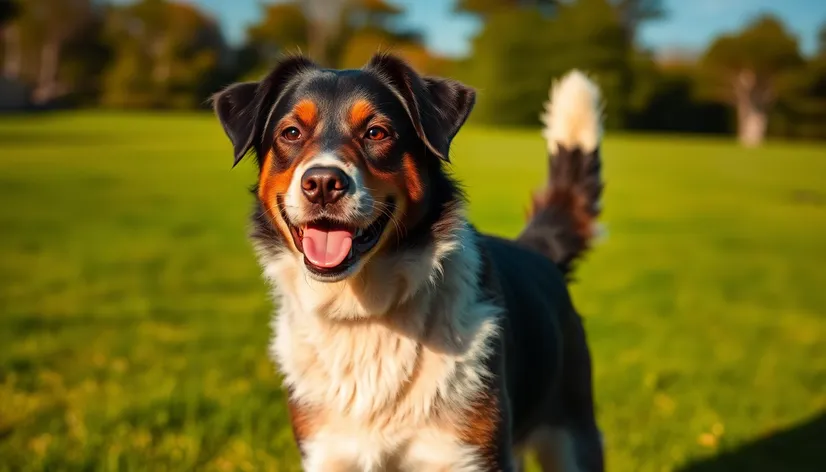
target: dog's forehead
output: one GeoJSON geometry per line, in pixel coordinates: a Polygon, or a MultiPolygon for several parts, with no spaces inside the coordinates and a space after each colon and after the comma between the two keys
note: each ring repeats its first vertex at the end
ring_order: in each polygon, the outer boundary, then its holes
{"type": "Polygon", "coordinates": [[[393,93],[391,87],[375,74],[361,70],[319,70],[302,76],[294,88],[289,101],[292,105],[308,99],[316,103],[320,115],[340,113],[348,110],[356,103],[360,101],[368,101],[388,112],[400,106],[393,93]]]}

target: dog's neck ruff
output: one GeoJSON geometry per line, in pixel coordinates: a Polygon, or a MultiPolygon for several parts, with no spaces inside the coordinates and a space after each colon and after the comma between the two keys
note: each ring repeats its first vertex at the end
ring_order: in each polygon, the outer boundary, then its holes
{"type": "Polygon", "coordinates": [[[278,308],[274,323],[275,332],[271,352],[295,401],[321,406],[333,417],[353,419],[367,427],[383,424],[382,429],[421,424],[443,412],[466,408],[472,397],[483,388],[489,344],[495,333],[499,308],[485,299],[479,283],[482,263],[475,232],[460,210],[444,219],[452,227],[429,245],[416,249],[401,250],[374,258],[354,277],[338,283],[318,283],[305,274],[302,259],[288,251],[268,251],[265,244],[256,245],[267,278],[272,282],[278,308]]]}

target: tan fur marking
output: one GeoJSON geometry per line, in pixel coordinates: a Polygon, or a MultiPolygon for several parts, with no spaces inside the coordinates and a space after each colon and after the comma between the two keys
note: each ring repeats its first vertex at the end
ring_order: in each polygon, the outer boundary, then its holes
{"type": "Polygon", "coordinates": [[[417,202],[421,201],[424,195],[424,190],[422,180],[416,167],[414,158],[410,153],[405,153],[403,157],[403,166],[406,186],[410,197],[413,202],[417,202]]]}
{"type": "Polygon", "coordinates": [[[306,127],[311,127],[315,125],[317,121],[318,109],[316,105],[313,101],[305,99],[297,103],[293,110],[293,113],[298,120],[306,127]]]}
{"type": "Polygon", "coordinates": [[[363,126],[370,117],[374,113],[374,109],[371,103],[366,100],[358,100],[352,106],[349,113],[349,124],[353,129],[363,126]]]}
{"type": "Polygon", "coordinates": [[[595,234],[593,230],[595,218],[589,213],[587,200],[585,197],[574,190],[566,189],[547,189],[535,195],[533,199],[533,208],[528,214],[528,219],[534,216],[537,210],[542,208],[555,207],[566,209],[565,212],[573,217],[576,233],[588,244],[595,234]]]}
{"type": "MultiPolygon", "coordinates": [[[[502,413],[499,406],[498,391],[492,386],[480,392],[470,404],[462,419],[459,423],[462,427],[458,430],[458,435],[464,443],[478,448],[484,461],[491,464],[496,464],[499,444],[502,413]]],[[[500,299],[502,289],[489,256],[486,252],[481,252],[481,267],[479,283],[485,298],[497,303],[503,303],[500,299]]],[[[486,362],[490,363],[490,373],[494,375],[501,375],[500,366],[487,358],[486,362]]],[[[493,359],[499,359],[493,353],[493,359]]]]}
{"type": "Polygon", "coordinates": [[[593,236],[594,218],[588,211],[588,203],[586,198],[582,195],[576,192],[567,192],[561,191],[552,193],[549,198],[549,205],[563,206],[568,205],[571,209],[570,213],[574,219],[576,227],[576,232],[586,241],[590,241],[593,236]]]}
{"type": "Polygon", "coordinates": [[[313,435],[322,423],[322,419],[321,412],[317,409],[300,403],[290,397],[288,401],[289,415],[292,428],[295,438],[299,445],[313,435]]]}
{"type": "Polygon", "coordinates": [[[293,244],[289,229],[280,212],[277,202],[277,196],[282,195],[286,192],[290,184],[291,179],[297,164],[292,165],[284,173],[278,173],[274,172],[272,162],[275,157],[274,151],[270,150],[265,157],[260,173],[258,187],[258,196],[269,217],[275,224],[286,240],[293,244]]]}
{"type": "Polygon", "coordinates": [[[500,413],[495,392],[483,391],[471,405],[462,426],[458,432],[459,436],[464,443],[477,447],[482,453],[484,460],[494,463],[496,459],[497,438],[499,423],[500,413]]]}

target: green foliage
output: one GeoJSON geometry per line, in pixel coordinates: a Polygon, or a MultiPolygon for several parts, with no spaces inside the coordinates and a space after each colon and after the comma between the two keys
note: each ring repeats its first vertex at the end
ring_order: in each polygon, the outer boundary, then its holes
{"type": "Polygon", "coordinates": [[[536,59],[551,56],[550,43],[541,39],[550,26],[550,21],[537,12],[530,10],[510,10],[491,17],[482,32],[473,42],[474,56],[464,64],[464,69],[457,71],[458,77],[478,89],[477,105],[470,118],[475,121],[502,124],[536,123],[544,100],[547,96],[547,89],[551,76],[546,65],[536,59]]]}
{"type": "Polygon", "coordinates": [[[643,23],[648,21],[661,19],[665,17],[667,13],[662,0],[613,0],[612,3],[616,8],[620,15],[621,20],[625,28],[629,38],[633,39],[636,33],[637,28],[643,23]]]}
{"type": "MultiPolygon", "coordinates": [[[[69,60],[64,54],[70,42],[84,36],[90,28],[94,28],[94,23],[99,10],[91,0],[45,0],[41,1],[16,2],[7,8],[8,23],[3,26],[3,43],[10,41],[15,50],[4,44],[4,62],[9,60],[9,55],[16,58],[16,66],[11,78],[26,83],[32,87],[36,101],[45,103],[59,99],[72,91],[70,87],[72,80],[61,73],[61,68],[66,69],[66,62],[77,61],[77,56],[69,60]]],[[[10,72],[5,67],[9,65],[4,63],[4,72],[10,72]]]]}
{"type": "Polygon", "coordinates": [[[280,54],[290,50],[294,52],[306,51],[309,24],[299,5],[295,3],[279,3],[266,6],[262,19],[247,30],[247,39],[250,45],[258,50],[261,62],[270,64],[274,62],[280,54]]]}
{"type": "Polygon", "coordinates": [[[826,55],[822,55],[813,59],[806,64],[805,68],[787,77],[785,82],[784,93],[780,96],[772,117],[770,134],[786,138],[826,139],[826,55]]]}
{"type": "Polygon", "coordinates": [[[104,92],[102,101],[105,106],[132,108],[198,108],[216,87],[215,78],[219,72],[219,59],[226,49],[220,30],[214,20],[205,16],[197,9],[187,4],[170,2],[163,0],[142,0],[136,3],[112,9],[108,21],[110,27],[108,34],[115,51],[115,59],[104,75],[104,92]]]}
{"type": "Polygon", "coordinates": [[[67,41],[63,48],[59,74],[60,80],[66,90],[70,102],[82,106],[90,107],[99,104],[103,85],[101,71],[105,70],[111,63],[114,51],[107,42],[103,40],[105,15],[101,8],[97,8],[84,27],[67,41]]]}
{"type": "Polygon", "coordinates": [[[779,111],[774,107],[778,101],[789,100],[789,95],[794,93],[794,85],[799,82],[804,62],[799,51],[797,39],[786,31],[782,23],[772,16],[761,16],[740,32],[723,36],[714,41],[705,53],[698,66],[698,93],[701,97],[732,105],[736,111],[738,135],[743,145],[752,146],[759,145],[767,131],[787,128],[780,117],[781,124],[776,123],[779,111]]]}
{"type": "Polygon", "coordinates": [[[557,62],[553,74],[556,78],[568,70],[576,68],[584,70],[593,75],[602,89],[606,102],[606,126],[613,128],[624,128],[628,110],[628,92],[633,89],[632,85],[634,53],[632,44],[625,34],[624,26],[616,9],[607,0],[580,0],[560,8],[553,30],[557,36],[551,60],[557,62]]]}
{"type": "Polygon", "coordinates": [[[460,76],[480,89],[479,103],[474,119],[488,123],[515,125],[536,123],[543,103],[546,99],[551,81],[573,68],[581,69],[593,75],[603,89],[607,103],[607,126],[622,127],[627,111],[627,94],[632,76],[633,49],[626,36],[617,11],[607,0],[581,0],[568,4],[559,5],[556,15],[549,16],[537,9],[514,9],[503,11],[489,17],[482,32],[473,43],[474,54],[460,76]]]}
{"type": "Polygon", "coordinates": [[[652,63],[640,63],[635,88],[636,93],[630,97],[632,110],[626,126],[631,129],[640,130],[691,133],[720,134],[731,134],[734,130],[729,110],[726,106],[716,103],[697,99],[694,95],[694,71],[688,66],[678,67],[658,68],[652,63]]]}
{"type": "MultiPolygon", "coordinates": [[[[250,161],[230,171],[231,148],[215,119],[209,115],[88,113],[0,119],[0,213],[0,471],[85,470],[299,470],[280,383],[267,351],[272,303],[245,234],[252,199],[247,189],[257,175],[250,161]]],[[[826,164],[821,147],[783,144],[747,151],[724,141],[609,135],[603,147],[607,181],[604,220],[611,234],[579,266],[572,296],[585,319],[594,358],[597,412],[606,440],[611,471],[693,471],[689,463],[714,457],[800,423],[826,409],[823,387],[826,376],[826,278],[822,258],[826,228],[826,164]]],[[[467,128],[458,135],[451,164],[470,192],[470,219],[483,230],[511,237],[522,227],[530,193],[542,183],[546,172],[544,145],[537,130],[504,132],[493,128],[467,128]]],[[[809,456],[799,453],[781,466],[771,462],[720,470],[816,470],[823,453],[814,434],[796,445],[809,443],[809,456]],[[806,460],[811,469],[793,467],[806,460]]]]}
{"type": "Polygon", "coordinates": [[[323,65],[339,68],[360,67],[366,59],[381,48],[406,51],[414,50],[417,57],[423,51],[421,35],[414,31],[408,31],[397,28],[398,21],[404,10],[383,0],[339,0],[340,11],[334,19],[324,17],[324,21],[332,24],[320,24],[321,20],[308,17],[306,9],[324,8],[323,4],[309,6],[295,2],[284,2],[266,5],[262,20],[248,28],[248,45],[258,56],[250,70],[243,70],[243,76],[248,79],[259,78],[285,53],[300,51],[311,56],[313,52],[324,51],[324,59],[314,58],[323,65]],[[324,36],[316,34],[319,29],[325,30],[324,36]],[[321,41],[325,44],[312,46],[314,41],[321,41]]]}
{"type": "Polygon", "coordinates": [[[784,74],[802,65],[803,61],[800,54],[797,39],[787,31],[782,23],[774,17],[766,16],[757,19],[739,33],[725,35],[717,39],[711,44],[700,62],[699,67],[701,94],[727,103],[733,101],[733,91],[731,83],[741,71],[748,71],[754,74],[758,82],[772,88],[781,86],[784,74]]]}
{"type": "Polygon", "coordinates": [[[775,17],[760,17],[743,30],[717,38],[699,63],[689,63],[677,74],[636,42],[639,25],[667,15],[663,0],[461,0],[454,3],[457,14],[473,15],[483,23],[469,57],[457,59],[438,57],[425,47],[421,32],[404,27],[404,9],[391,0],[292,0],[261,3],[260,20],[248,27],[246,43],[236,48],[228,47],[215,20],[197,9],[197,3],[181,0],[141,0],[126,2],[100,2],[93,0],[0,1],[0,17],[6,16],[0,56],[7,77],[28,87],[47,105],[102,105],[114,108],[204,108],[206,99],[220,88],[236,80],[256,80],[266,74],[282,54],[299,51],[319,58],[322,65],[338,68],[359,68],[375,51],[390,51],[402,56],[424,74],[450,75],[477,87],[480,96],[471,121],[501,125],[535,125],[552,80],[574,68],[586,71],[601,85],[606,99],[607,127],[616,129],[730,133],[735,110],[725,111],[720,104],[732,104],[736,91],[732,83],[738,72],[754,71],[754,110],[770,116],[768,134],[779,137],[820,139],[825,106],[821,89],[826,42],[826,25],[821,29],[819,57],[802,58],[796,40],[775,17]]]}

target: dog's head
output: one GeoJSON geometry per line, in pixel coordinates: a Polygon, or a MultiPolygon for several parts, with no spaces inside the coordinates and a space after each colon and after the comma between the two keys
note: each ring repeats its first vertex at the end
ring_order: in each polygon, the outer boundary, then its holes
{"type": "Polygon", "coordinates": [[[286,58],[260,82],[238,83],[214,96],[215,111],[233,145],[236,165],[248,152],[254,151],[260,168],[257,192],[260,208],[286,249],[303,254],[304,266],[313,279],[333,283],[355,274],[371,259],[428,233],[447,203],[457,197],[457,189],[441,167],[448,159],[450,143],[474,107],[475,91],[453,80],[420,76],[404,62],[392,55],[377,55],[361,70],[324,70],[302,56],[286,58]]]}

